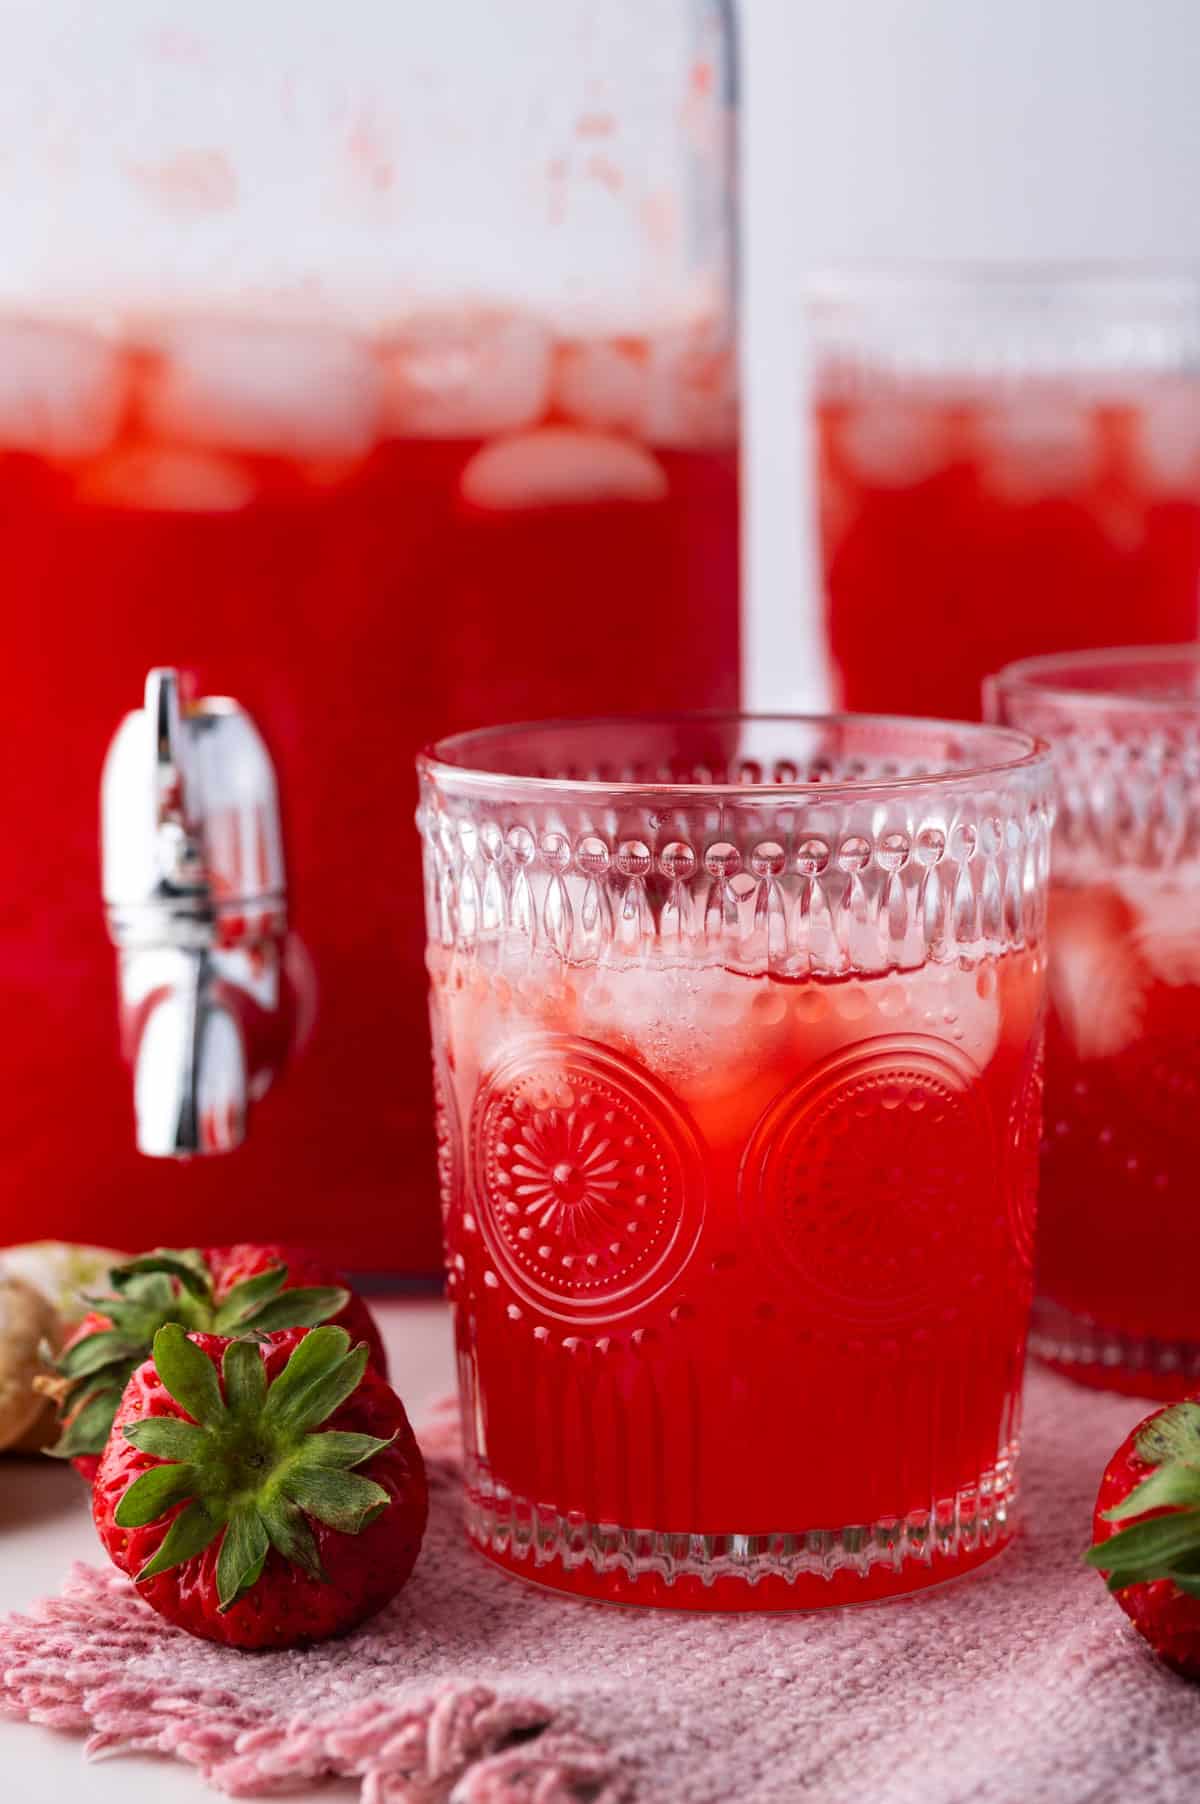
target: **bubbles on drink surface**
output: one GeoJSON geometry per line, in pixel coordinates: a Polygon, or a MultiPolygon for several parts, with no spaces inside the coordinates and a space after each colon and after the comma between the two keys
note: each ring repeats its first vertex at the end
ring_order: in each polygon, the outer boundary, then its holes
{"type": "Polygon", "coordinates": [[[480,966],[435,960],[433,975],[459,1032],[469,1035],[484,1066],[521,1030],[584,1035],[636,1059],[698,1112],[716,1108],[727,1129],[745,1130],[778,1084],[780,1066],[817,1064],[873,1035],[907,1034],[944,1041],[982,1071],[995,1053],[1009,991],[995,981],[996,960],[969,969],[928,963],[915,971],[871,977],[787,981],[744,975],[723,966],[657,965],[652,968],[564,967],[548,954],[533,961],[520,978],[492,974],[480,966]],[[979,982],[983,970],[994,974],[988,983],[979,982]]]}

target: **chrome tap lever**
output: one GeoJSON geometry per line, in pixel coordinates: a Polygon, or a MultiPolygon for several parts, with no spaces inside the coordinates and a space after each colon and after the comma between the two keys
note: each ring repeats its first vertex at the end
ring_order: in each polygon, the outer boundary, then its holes
{"type": "Polygon", "coordinates": [[[188,815],[189,779],[187,770],[190,733],[182,715],[179,674],[172,668],[151,669],[146,681],[144,713],[153,737],[153,773],[157,855],[161,882],[165,887],[192,889],[204,886],[203,857],[198,833],[188,815]]]}
{"type": "Polygon", "coordinates": [[[161,667],[148,673],[144,706],[125,717],[105,761],[101,795],[104,897],[110,936],[117,948],[124,1041],[133,1068],[137,1145],[149,1157],[185,1157],[229,1150],[243,1139],[250,1100],[269,1088],[288,1038],[279,1021],[284,1005],[282,951],[286,930],[286,880],[274,769],[262,740],[246,711],[224,697],[185,703],[178,671],[161,667]]]}

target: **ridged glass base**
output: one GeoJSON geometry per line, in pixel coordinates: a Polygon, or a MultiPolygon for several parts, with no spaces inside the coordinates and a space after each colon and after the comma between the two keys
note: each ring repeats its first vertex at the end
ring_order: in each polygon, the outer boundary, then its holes
{"type": "Polygon", "coordinates": [[[1040,1359],[1076,1381],[1089,1386],[1165,1401],[1181,1398],[1200,1388],[1200,1342],[1163,1340],[1126,1334],[1081,1317],[1045,1297],[1034,1301],[1029,1347],[1040,1359]]]}
{"type": "Polygon", "coordinates": [[[1014,1444],[975,1484],[910,1514],[842,1528],[760,1534],[695,1534],[634,1529],[596,1522],[515,1496],[478,1461],[468,1475],[466,1519],[469,1535],[486,1555],[512,1572],[542,1586],[604,1601],[701,1610],[788,1610],[867,1602],[930,1587],[966,1573],[998,1553],[1011,1538],[1015,1528],[1017,1450],[1014,1444]]]}

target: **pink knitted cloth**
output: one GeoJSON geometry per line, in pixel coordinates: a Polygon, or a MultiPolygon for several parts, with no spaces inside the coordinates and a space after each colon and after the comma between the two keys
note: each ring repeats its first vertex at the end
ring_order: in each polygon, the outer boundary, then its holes
{"type": "Polygon", "coordinates": [[[429,1535],[413,1581],[388,1612],[349,1639],[300,1654],[241,1655],[200,1643],[163,1624],[113,1571],[76,1565],[60,1597],[0,1625],[0,1710],[88,1735],[90,1755],[153,1750],[194,1764],[214,1786],[239,1797],[283,1793],[325,1775],[359,1776],[366,1804],[796,1804],[1027,1804],[1108,1804],[1119,1799],[1182,1804],[1200,1785],[1200,1693],[1156,1665],[1080,1559],[1101,1466],[1146,1405],[1094,1395],[1037,1372],[1028,1383],[1025,1479],[1026,1528],[1016,1547],[983,1574],[916,1601],[798,1616],[706,1616],[610,1609],[541,1593],[492,1570],[463,1544],[458,1522],[455,1422],[447,1413],[424,1435],[434,1487],[429,1535]]]}

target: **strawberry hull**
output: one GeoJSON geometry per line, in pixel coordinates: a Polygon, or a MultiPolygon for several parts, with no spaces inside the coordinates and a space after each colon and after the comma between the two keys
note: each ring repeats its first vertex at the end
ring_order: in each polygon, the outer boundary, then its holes
{"type": "MultiPolygon", "coordinates": [[[[232,1246],[203,1248],[198,1255],[205,1269],[208,1292],[199,1318],[194,1312],[179,1317],[191,1326],[206,1325],[239,1288],[281,1269],[287,1274],[279,1285],[280,1293],[343,1290],[347,1299],[331,1318],[355,1340],[365,1344],[372,1367],[385,1380],[389,1374],[386,1350],[369,1308],[319,1256],[300,1246],[238,1242],[232,1246]]],[[[75,1468],[89,1484],[94,1480],[111,1413],[127,1377],[140,1355],[136,1352],[125,1360],[110,1397],[104,1428],[84,1452],[69,1445],[79,1405],[69,1394],[59,1407],[66,1432],[58,1453],[71,1456],[75,1468]]],[[[62,1349],[60,1371],[66,1373],[72,1350],[95,1335],[115,1329],[111,1316],[94,1309],[80,1322],[62,1349]]],[[[131,1333],[126,1323],[118,1331],[126,1337],[125,1354],[134,1346],[149,1354],[154,1327],[163,1320],[175,1319],[172,1304],[165,1311],[131,1333]]],[[[182,1309],[188,1307],[176,1279],[172,1281],[182,1309]]],[[[80,1387],[85,1398],[90,1386],[86,1384],[80,1387]]],[[[113,1305],[116,1310],[121,1300],[114,1294],[113,1305]]],[[[247,1331],[254,1326],[253,1320],[245,1322],[247,1331]]]]}
{"type": "MultiPolygon", "coordinates": [[[[1178,1438],[1172,1452],[1194,1455],[1200,1451],[1200,1439],[1186,1445],[1200,1411],[1194,1401],[1183,1403],[1183,1419],[1172,1409],[1160,1410],[1139,1424],[1112,1457],[1102,1477],[1093,1520],[1093,1545],[1088,1561],[1107,1575],[1119,1557],[1115,1549],[1106,1556],[1105,1548],[1132,1525],[1169,1521],[1181,1512],[1160,1506],[1137,1514],[1135,1492],[1162,1469],[1150,1452],[1154,1438],[1166,1432],[1178,1438]],[[1110,1514],[1123,1508],[1133,1512],[1113,1521],[1110,1514]]],[[[1170,1577],[1154,1576],[1152,1563],[1144,1580],[1127,1583],[1114,1591],[1114,1599],[1161,1661],[1173,1670],[1192,1679],[1200,1678],[1200,1598],[1188,1594],[1170,1577]]],[[[1200,1544],[1190,1553],[1175,1553],[1181,1568],[1193,1570],[1200,1555],[1200,1544]]],[[[1200,1501],[1200,1477],[1192,1477],[1196,1489],[1190,1507],[1200,1501]]],[[[1181,1503],[1188,1503],[1187,1491],[1177,1493],[1181,1503]]]]}
{"type": "MultiPolygon", "coordinates": [[[[225,1530],[197,1556],[138,1585],[140,1596],[170,1622],[201,1638],[244,1649],[282,1648],[323,1640],[347,1632],[383,1607],[406,1582],[419,1552],[428,1510],[423,1462],[402,1404],[383,1379],[368,1368],[353,1395],[321,1425],[328,1430],[375,1437],[389,1443],[373,1456],[363,1472],[389,1496],[389,1507],[357,1534],[338,1533],[318,1521],[311,1524],[327,1582],[316,1580],[271,1548],[257,1584],[224,1612],[218,1606],[217,1569],[225,1530]]],[[[189,1505],[183,1502],[144,1526],[122,1529],[115,1520],[118,1505],[136,1478],[164,1463],[135,1448],[124,1436],[126,1426],[153,1418],[189,1421],[167,1390],[151,1360],[139,1367],[126,1389],[93,1488],[93,1514],[104,1549],[119,1568],[135,1578],[159,1550],[169,1529],[189,1505]]],[[[306,1330],[274,1334],[264,1356],[268,1382],[279,1376],[306,1330]]],[[[217,1364],[229,1342],[218,1335],[193,1335],[189,1339],[217,1364]]]]}

